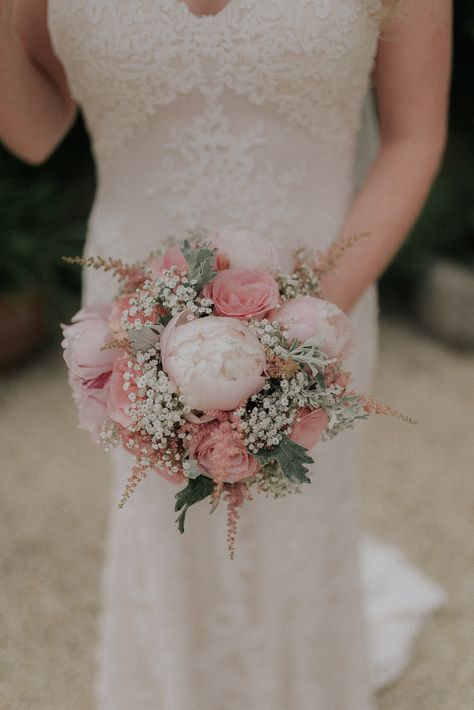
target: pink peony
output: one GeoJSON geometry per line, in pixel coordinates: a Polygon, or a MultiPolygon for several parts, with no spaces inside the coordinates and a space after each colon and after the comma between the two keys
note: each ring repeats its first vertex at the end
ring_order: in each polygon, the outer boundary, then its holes
{"type": "Polygon", "coordinates": [[[111,309],[109,305],[103,304],[99,304],[92,306],[88,306],[80,310],[72,319],[71,325],[62,326],[63,336],[62,345],[64,349],[64,358],[72,376],[84,379],[93,379],[106,372],[111,372],[113,362],[117,356],[117,350],[109,350],[101,351],[101,347],[113,340],[113,336],[110,329],[108,321],[111,309]]]}
{"type": "Polygon", "coordinates": [[[256,458],[249,453],[239,434],[227,420],[223,422],[201,425],[192,439],[189,448],[190,456],[197,461],[204,474],[219,482],[235,483],[254,475],[260,466],[256,458]]]}
{"type": "Polygon", "coordinates": [[[246,230],[237,230],[226,229],[216,232],[213,238],[213,244],[218,250],[218,255],[227,257],[231,268],[236,268],[253,270],[258,269],[266,270],[273,273],[281,269],[285,270],[289,268],[281,253],[277,251],[271,241],[263,239],[256,233],[246,230]]]}
{"type": "Polygon", "coordinates": [[[162,278],[164,270],[168,270],[172,267],[176,265],[178,273],[185,274],[188,270],[189,266],[179,246],[175,245],[169,248],[159,257],[152,257],[150,260],[149,266],[154,279],[162,278]]]}
{"type": "Polygon", "coordinates": [[[231,268],[219,272],[215,278],[203,288],[203,295],[214,301],[214,311],[216,315],[242,319],[255,318],[262,319],[268,311],[274,309],[279,303],[279,288],[274,278],[268,273],[264,271],[231,268]]]}
{"type": "Polygon", "coordinates": [[[90,432],[95,442],[99,440],[102,427],[107,418],[107,402],[109,390],[110,371],[99,377],[89,381],[78,378],[70,377],[69,382],[73,391],[73,395],[78,410],[79,426],[84,429],[90,432]]]}
{"type": "Polygon", "coordinates": [[[98,305],[85,307],[73,317],[71,325],[62,327],[64,337],[62,343],[64,350],[64,357],[69,370],[69,380],[78,409],[80,427],[90,431],[95,439],[99,438],[102,425],[107,418],[107,402],[113,365],[116,358],[122,355],[122,350],[112,349],[101,351],[102,347],[113,339],[108,322],[111,306],[100,304],[98,305]]]}
{"type": "Polygon", "coordinates": [[[160,344],[163,368],[184,398],[186,403],[190,408],[202,411],[217,410],[232,410],[254,393],[260,391],[265,383],[265,379],[262,375],[265,364],[265,353],[258,339],[246,325],[237,319],[209,316],[188,321],[189,312],[185,311],[173,318],[162,332],[160,344]]]}
{"type": "Polygon", "coordinates": [[[280,322],[284,328],[286,337],[290,342],[294,339],[303,342],[312,337],[317,337],[320,349],[330,358],[341,358],[347,352],[352,333],[352,328],[349,318],[335,305],[326,301],[310,296],[300,296],[284,302],[281,306],[268,314],[268,319],[280,322]]]}
{"type": "Polygon", "coordinates": [[[307,407],[298,410],[297,415],[296,422],[292,428],[289,438],[296,443],[309,450],[313,448],[319,440],[321,436],[328,426],[329,419],[325,411],[321,408],[313,410],[307,407]]]}

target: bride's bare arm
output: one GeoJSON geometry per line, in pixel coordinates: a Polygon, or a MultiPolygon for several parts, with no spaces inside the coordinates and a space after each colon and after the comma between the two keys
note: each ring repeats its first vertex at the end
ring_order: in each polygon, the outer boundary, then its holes
{"type": "Polygon", "coordinates": [[[46,159],[62,139],[74,120],[76,109],[74,102],[70,97],[64,72],[52,49],[47,27],[47,0],[0,0],[0,140],[13,152],[28,163],[39,164],[46,159]]]}
{"type": "Polygon", "coordinates": [[[399,16],[388,24],[380,43],[376,63],[375,78],[381,125],[381,149],[363,186],[355,198],[346,220],[341,238],[363,232],[370,233],[346,252],[335,273],[326,277],[324,284],[325,295],[344,310],[349,310],[370,284],[379,277],[402,243],[417,217],[439,167],[446,140],[449,86],[451,59],[451,0],[403,0],[399,16]]]}

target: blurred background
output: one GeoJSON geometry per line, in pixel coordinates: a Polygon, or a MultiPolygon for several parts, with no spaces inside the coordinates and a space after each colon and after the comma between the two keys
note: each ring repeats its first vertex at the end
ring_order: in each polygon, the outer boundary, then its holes
{"type": "MultiPolygon", "coordinates": [[[[61,261],[63,255],[78,255],[82,250],[87,216],[94,196],[95,176],[87,138],[81,119],[53,157],[39,169],[26,166],[0,148],[0,450],[2,463],[0,513],[0,610],[5,641],[0,648],[0,707],[43,710],[91,708],[90,694],[97,615],[99,611],[98,588],[110,481],[107,475],[97,477],[107,466],[103,454],[91,448],[86,435],[75,430],[75,416],[59,351],[59,323],[67,321],[80,304],[80,270],[61,261]]],[[[397,545],[411,560],[446,588],[450,604],[429,622],[417,640],[413,663],[401,679],[380,695],[380,709],[459,710],[474,708],[474,670],[471,662],[474,639],[474,548],[472,544],[474,385],[474,95],[472,77],[474,62],[474,3],[470,0],[455,0],[455,39],[450,134],[444,162],[425,208],[407,242],[381,280],[381,357],[375,395],[421,420],[417,429],[378,420],[369,425],[364,453],[364,514],[367,528],[380,538],[397,545]]]]}

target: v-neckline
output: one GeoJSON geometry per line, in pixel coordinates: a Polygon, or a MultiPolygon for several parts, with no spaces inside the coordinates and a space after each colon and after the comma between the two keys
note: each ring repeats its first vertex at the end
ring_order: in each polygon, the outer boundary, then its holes
{"type": "Polygon", "coordinates": [[[199,15],[194,12],[189,6],[185,0],[175,0],[175,2],[184,6],[184,10],[192,18],[197,21],[203,21],[216,20],[221,18],[226,12],[230,11],[232,5],[236,4],[237,0],[227,0],[227,3],[216,13],[205,14],[199,15]]]}

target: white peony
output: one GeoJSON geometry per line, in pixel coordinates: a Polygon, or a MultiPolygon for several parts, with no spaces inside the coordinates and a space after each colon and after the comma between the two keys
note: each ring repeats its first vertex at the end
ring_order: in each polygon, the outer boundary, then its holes
{"type": "Polygon", "coordinates": [[[253,394],[261,390],[265,383],[265,379],[262,375],[265,364],[265,353],[259,341],[246,324],[235,318],[208,316],[187,321],[189,313],[186,311],[173,318],[163,331],[160,342],[163,369],[170,378],[191,409],[204,411],[215,410],[231,411],[253,394]]]}

